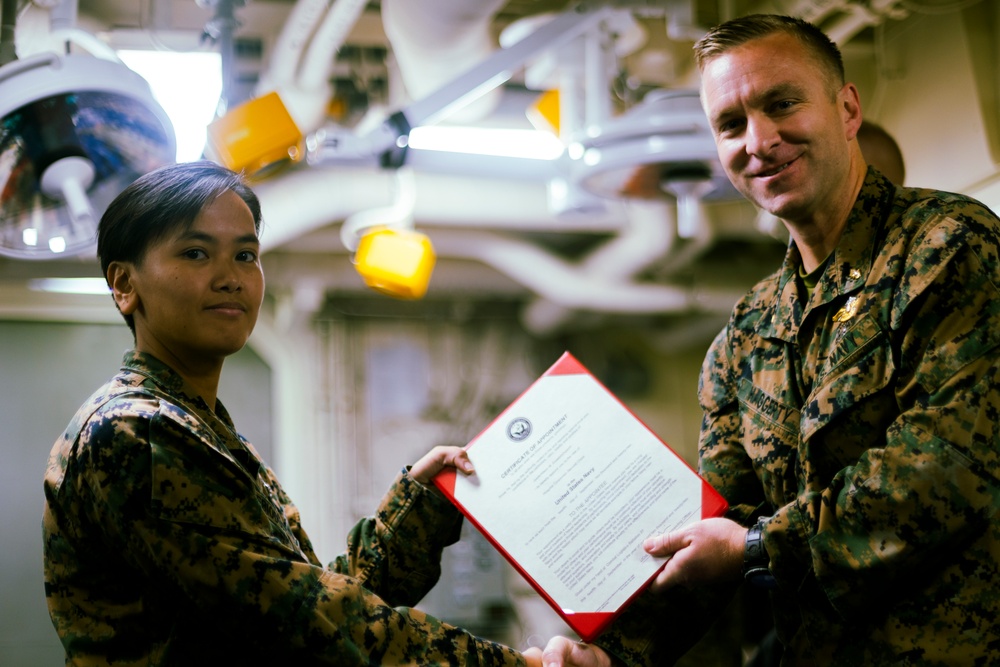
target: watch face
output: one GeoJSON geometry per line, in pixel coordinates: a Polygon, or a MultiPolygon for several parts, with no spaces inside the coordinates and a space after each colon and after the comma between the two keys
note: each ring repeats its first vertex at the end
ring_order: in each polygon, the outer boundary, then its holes
{"type": "Polygon", "coordinates": [[[746,541],[745,560],[750,563],[755,563],[759,561],[768,561],[767,556],[765,552],[763,542],[758,534],[755,539],[746,541]]]}
{"type": "Polygon", "coordinates": [[[773,588],[777,583],[768,568],[770,560],[764,544],[760,524],[751,527],[747,532],[745,545],[743,571],[745,580],[756,586],[764,588],[773,588]]]}

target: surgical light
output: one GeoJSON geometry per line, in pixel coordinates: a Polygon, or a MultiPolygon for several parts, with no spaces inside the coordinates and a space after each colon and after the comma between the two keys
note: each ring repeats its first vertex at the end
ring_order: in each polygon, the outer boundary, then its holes
{"type": "Polygon", "coordinates": [[[170,121],[174,131],[177,147],[176,162],[187,162],[200,159],[205,151],[208,125],[216,118],[222,93],[222,59],[220,53],[205,51],[183,51],[118,49],[117,54],[128,67],[139,74],[148,82],[153,96],[163,109],[170,121]]]}
{"type": "Polygon", "coordinates": [[[96,242],[96,222],[110,201],[138,176],[175,160],[175,138],[169,119],[152,96],[146,81],[119,61],[87,55],[65,55],[47,51],[0,66],[0,254],[20,259],[50,259],[92,251],[96,242]]]}

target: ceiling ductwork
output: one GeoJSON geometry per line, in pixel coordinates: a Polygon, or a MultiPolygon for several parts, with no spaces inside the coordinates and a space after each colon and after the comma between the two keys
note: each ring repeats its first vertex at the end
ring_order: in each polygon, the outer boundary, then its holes
{"type": "MultiPolygon", "coordinates": [[[[551,333],[574,322],[574,313],[642,312],[681,313],[712,308],[713,299],[690,299],[689,281],[694,265],[730,239],[736,223],[718,224],[718,210],[748,209],[724,175],[695,91],[697,79],[675,45],[698,37],[702,3],[686,0],[663,3],[586,1],[530,17],[500,0],[382,0],[379,17],[388,49],[388,105],[370,104],[361,120],[353,114],[340,126],[331,111],[333,69],[362,22],[370,32],[373,6],[357,0],[300,0],[291,7],[254,91],[257,99],[277,95],[299,135],[287,164],[254,174],[269,225],[263,238],[268,251],[351,253],[347,243],[331,244],[341,226],[362,234],[365,220],[426,230],[441,261],[471,259],[506,275],[535,295],[524,315],[534,332],[551,333]],[[410,144],[413,128],[430,126],[529,127],[525,113],[538,111],[543,96],[558,100],[554,132],[564,151],[559,159],[541,160],[426,150],[410,144]],[[640,54],[660,53],[667,76],[621,90],[640,54]],[[395,183],[397,170],[410,172],[415,188],[410,205],[401,208],[395,183]],[[555,288],[546,289],[536,276],[545,269],[555,288]],[[398,222],[373,214],[403,210],[398,222]],[[588,301],[595,294],[617,294],[622,297],[588,301]]],[[[861,12],[848,0],[793,2],[778,8],[761,1],[756,9],[787,11],[838,29],[841,41],[898,11],[896,3],[880,0],[861,12]]],[[[73,183],[86,184],[91,174],[72,160],[58,173],[70,187],[39,183],[40,196],[74,201],[73,183]]],[[[740,210],[737,236],[763,242],[768,236],[753,227],[753,214],[740,210]]],[[[163,19],[162,2],[154,2],[151,13],[163,19]]],[[[101,176],[95,170],[90,197],[101,176]]],[[[252,136],[254,127],[234,128],[252,136]]]]}
{"type": "MultiPolygon", "coordinates": [[[[439,258],[476,259],[523,284],[538,297],[525,316],[527,325],[539,334],[557,331],[579,308],[597,312],[683,312],[704,307],[685,289],[642,282],[643,271],[675,252],[677,258],[696,258],[714,236],[703,214],[703,204],[739,198],[718,166],[713,140],[694,90],[655,91],[631,109],[614,112],[610,94],[620,52],[629,52],[643,38],[630,9],[585,2],[561,14],[537,17],[509,29],[499,48],[488,28],[502,3],[443,0],[384,0],[381,9],[386,35],[398,60],[404,98],[396,111],[349,128],[323,124],[307,140],[307,163],[262,180],[258,187],[266,211],[272,198],[285,218],[274,242],[351,218],[351,238],[359,219],[380,220],[379,216],[345,210],[344,201],[331,195],[331,186],[317,187],[324,172],[331,178],[371,179],[370,187],[350,188],[384,193],[374,209],[394,211],[391,182],[381,177],[379,167],[416,169],[416,199],[404,217],[413,224],[440,227],[441,218],[424,209],[428,199],[420,186],[422,165],[446,174],[451,156],[421,151],[407,146],[411,127],[429,124],[489,124],[503,94],[502,84],[520,70],[537,87],[553,84],[561,102],[558,132],[565,145],[564,157],[550,162],[501,160],[475,156],[454,156],[456,191],[437,204],[460,198],[461,179],[477,174],[489,188],[512,188],[497,215],[512,221],[496,230],[435,229],[431,236],[439,258]],[[613,236],[586,256],[570,260],[519,235],[517,188],[533,191],[529,199],[538,209],[528,217],[557,221],[598,214],[613,236]],[[285,205],[293,191],[301,218],[288,220],[289,206],[285,205]],[[510,177],[519,171],[531,180],[510,177]],[[338,168],[354,168],[348,176],[338,168]]],[[[304,0],[289,19],[291,26],[311,3],[304,0]]],[[[270,71],[298,72],[286,63],[270,71]]],[[[281,90],[280,80],[271,77],[269,85],[281,90]]],[[[307,54],[312,46],[303,42],[300,50],[307,54]]],[[[328,11],[338,12],[338,1],[328,11]]]]}

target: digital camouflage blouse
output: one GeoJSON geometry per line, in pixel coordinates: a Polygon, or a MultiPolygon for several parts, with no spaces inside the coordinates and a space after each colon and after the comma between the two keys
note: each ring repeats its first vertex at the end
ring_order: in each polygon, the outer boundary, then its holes
{"type": "MultiPolygon", "coordinates": [[[[748,526],[758,516],[767,517],[764,538],[778,586],[771,594],[778,634],[785,647],[784,665],[1000,665],[1000,233],[997,216],[981,203],[960,195],[896,186],[870,168],[840,240],[811,294],[798,277],[801,260],[793,243],[780,270],[756,285],[738,305],[706,356],[699,387],[704,416],[700,442],[700,472],[731,503],[731,517],[748,526]]],[[[679,591],[637,604],[600,642],[631,663],[664,664],[690,644],[693,609],[710,597],[703,592],[680,604],[679,591]]]]}
{"type": "Polygon", "coordinates": [[[356,524],[348,537],[347,551],[326,567],[318,562],[295,507],[249,443],[237,434],[221,402],[214,411],[185,393],[182,378],[153,357],[133,352],[126,354],[121,372],[84,404],[53,449],[45,477],[44,546],[45,589],[51,618],[64,646],[68,665],[434,665],[524,665],[523,656],[410,608],[438,581],[442,548],[458,539],[461,517],[453,507],[402,472],[373,516],[356,524]]]}

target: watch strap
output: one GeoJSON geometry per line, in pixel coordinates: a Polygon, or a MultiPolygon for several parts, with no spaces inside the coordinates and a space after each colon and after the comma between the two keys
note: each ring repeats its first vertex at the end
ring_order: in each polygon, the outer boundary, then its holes
{"type": "Polygon", "coordinates": [[[763,522],[759,521],[748,529],[746,537],[742,572],[745,580],[756,586],[767,588],[772,588],[776,585],[776,581],[769,569],[770,559],[763,538],[763,522]]]}

